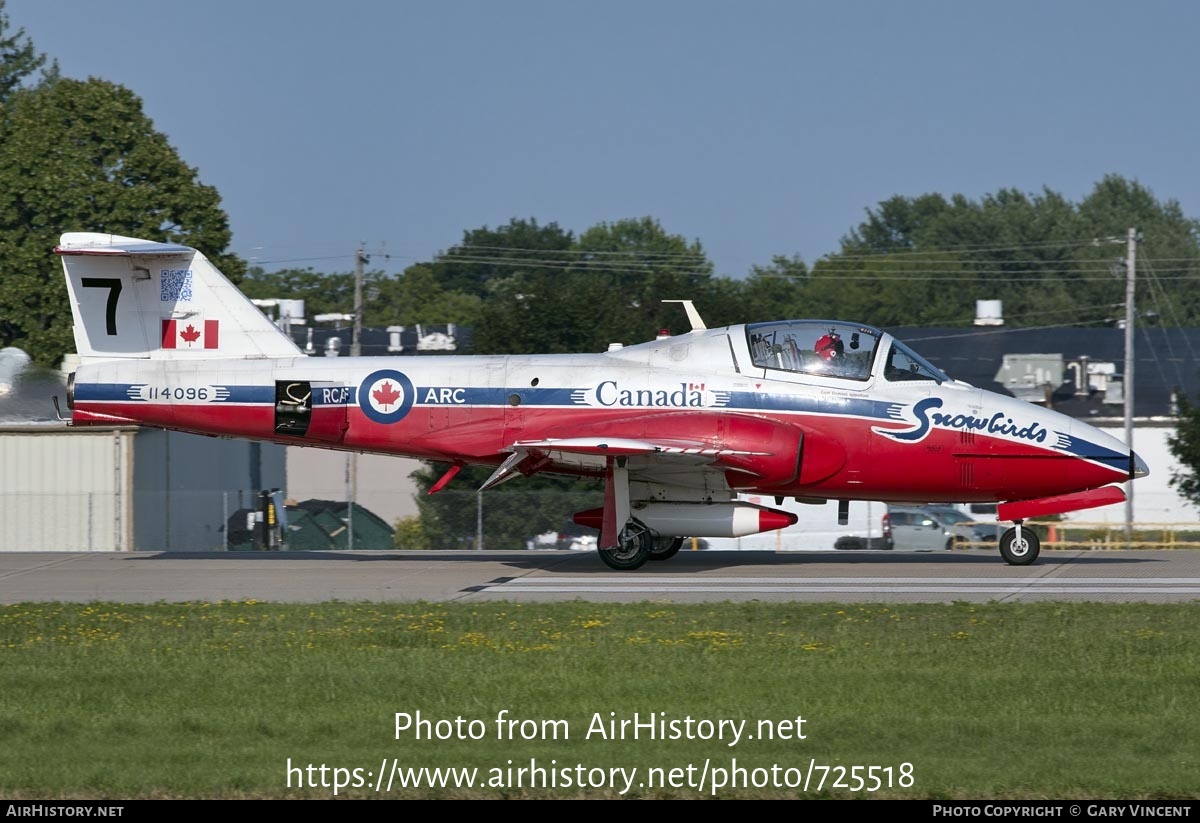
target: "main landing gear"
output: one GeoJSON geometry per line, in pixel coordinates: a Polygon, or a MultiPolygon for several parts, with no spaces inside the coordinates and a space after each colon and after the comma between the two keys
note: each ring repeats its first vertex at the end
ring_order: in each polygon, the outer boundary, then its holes
{"type": "Polygon", "coordinates": [[[603,562],[612,569],[624,571],[640,568],[648,560],[666,560],[676,555],[683,545],[684,537],[661,535],[650,529],[641,521],[631,516],[628,470],[625,457],[607,457],[606,462],[605,493],[605,504],[601,514],[599,555],[603,562]],[[622,523],[626,524],[616,535],[616,546],[612,545],[612,532],[617,530],[611,525],[607,534],[604,523],[622,523]]]}
{"type": "Polygon", "coordinates": [[[1002,558],[1010,565],[1019,566],[1029,565],[1035,562],[1040,552],[1040,540],[1032,528],[1022,528],[1022,521],[1016,519],[1014,528],[1010,528],[1003,533],[999,541],[999,547],[1002,558]]]}
{"type": "Polygon", "coordinates": [[[675,537],[656,535],[654,541],[649,557],[650,560],[666,560],[678,553],[682,546],[684,541],[684,537],[675,537]]]}
{"type": "Polygon", "coordinates": [[[618,537],[618,546],[613,549],[599,549],[598,552],[603,562],[611,568],[622,571],[640,568],[647,560],[661,561],[673,557],[682,547],[685,538],[659,535],[649,529],[637,519],[631,519],[618,537]]]}
{"type": "Polygon", "coordinates": [[[655,535],[636,519],[631,519],[619,534],[617,547],[609,549],[598,549],[599,556],[605,564],[616,570],[633,570],[642,566],[650,557],[655,545],[655,535]]]}

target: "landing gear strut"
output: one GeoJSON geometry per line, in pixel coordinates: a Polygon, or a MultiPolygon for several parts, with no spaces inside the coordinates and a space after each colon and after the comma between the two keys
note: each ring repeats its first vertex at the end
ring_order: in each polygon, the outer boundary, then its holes
{"type": "Polygon", "coordinates": [[[999,541],[999,547],[1002,558],[1010,565],[1020,566],[1029,565],[1035,562],[1040,553],[1040,540],[1032,528],[1022,528],[1022,521],[1016,519],[1014,528],[1010,528],[1004,532],[999,541]]]}

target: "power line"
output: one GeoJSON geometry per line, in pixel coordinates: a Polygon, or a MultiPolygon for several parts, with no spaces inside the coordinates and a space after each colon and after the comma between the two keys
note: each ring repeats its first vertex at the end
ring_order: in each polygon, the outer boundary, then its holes
{"type": "Polygon", "coordinates": [[[1042,248],[1075,248],[1096,245],[1092,239],[1076,241],[1048,241],[1040,243],[1000,244],[987,244],[950,246],[939,249],[885,250],[855,254],[832,253],[823,257],[834,256],[845,259],[870,259],[888,255],[902,256],[907,255],[944,255],[979,252],[988,252],[1042,248]]]}
{"type": "Polygon", "coordinates": [[[296,258],[269,260],[247,260],[253,265],[274,265],[287,263],[304,262],[322,261],[346,259],[352,259],[353,255],[340,254],[331,256],[296,258]]]}
{"type": "Polygon", "coordinates": [[[544,249],[520,247],[480,245],[472,244],[465,244],[452,247],[448,250],[439,254],[439,256],[456,256],[460,250],[489,252],[494,251],[509,251],[527,254],[573,254],[582,256],[597,255],[619,255],[628,256],[635,255],[640,257],[655,258],[705,259],[704,253],[695,251],[687,252],[652,252],[635,249],[616,251],[593,250],[587,249],[544,249]]]}
{"type": "MultiPolygon", "coordinates": [[[[824,276],[835,275],[841,280],[875,280],[969,282],[984,276],[1003,277],[1005,282],[1036,282],[1050,278],[1059,278],[1070,282],[1114,280],[1109,265],[1093,259],[1073,261],[1030,258],[952,262],[945,256],[969,252],[1030,249],[1045,246],[1076,248],[1095,245],[1090,240],[1069,243],[980,246],[916,252],[884,252],[866,255],[839,254],[822,256],[803,272],[775,272],[760,266],[751,266],[751,276],[819,280],[824,276]],[[871,262],[871,267],[845,269],[857,261],[871,262]],[[976,268],[988,262],[1005,268],[976,268]],[[899,266],[909,267],[897,272],[899,266]]],[[[614,274],[659,271],[691,274],[714,265],[701,253],[685,253],[535,249],[494,246],[457,246],[428,260],[409,255],[381,254],[385,259],[435,263],[466,263],[500,267],[568,271],[590,271],[614,274]],[[520,252],[515,257],[476,252],[520,252]]],[[[1159,280],[1177,280],[1200,275],[1200,258],[1172,257],[1159,262],[1177,262],[1183,265],[1160,268],[1159,280]]],[[[253,265],[274,265],[347,259],[348,255],[340,255],[254,260],[253,265]]]]}
{"type": "Polygon", "coordinates": [[[1083,326],[1098,322],[1097,320],[1084,320],[1076,322],[1001,329],[990,329],[986,331],[974,331],[957,334],[937,335],[922,337],[906,337],[902,339],[907,343],[980,336],[1002,334],[1020,333],[1038,330],[1045,330],[1083,326]]]}
{"type": "MultiPolygon", "coordinates": [[[[812,283],[850,280],[867,281],[973,282],[988,286],[987,281],[982,280],[976,275],[991,274],[1007,274],[1001,271],[982,271],[974,274],[950,275],[935,273],[894,274],[881,272],[871,273],[869,269],[865,274],[855,269],[855,273],[830,272],[828,277],[768,273],[763,276],[789,280],[802,279],[812,283]]],[[[1068,277],[1075,272],[1056,270],[1048,270],[1040,277],[1009,277],[994,281],[1001,284],[1028,282],[1042,282],[1051,285],[1069,285],[1081,282],[1116,282],[1110,274],[1102,276],[1068,277]]],[[[1176,275],[1178,276],[1160,278],[1166,280],[1180,280],[1189,279],[1191,275],[1176,275]]]]}

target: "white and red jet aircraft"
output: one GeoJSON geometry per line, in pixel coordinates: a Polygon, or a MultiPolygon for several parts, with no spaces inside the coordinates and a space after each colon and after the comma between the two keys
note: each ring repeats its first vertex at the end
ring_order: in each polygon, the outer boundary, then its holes
{"type": "Polygon", "coordinates": [[[1040,551],[1037,537],[1021,520],[1120,502],[1126,498],[1118,484],[1147,474],[1146,465],[1125,444],[1076,419],[953,380],[889,334],[867,326],[835,321],[779,321],[707,329],[688,300],[683,302],[693,330],[595,354],[337,358],[308,357],[200,253],[188,247],[98,233],[66,233],[59,245],[72,304],[79,367],[68,383],[73,425],[134,424],[206,434],[408,456],[453,464],[430,493],[442,490],[465,463],[497,466],[483,489],[520,475],[548,472],[604,479],[604,506],[574,515],[577,522],[599,528],[599,555],[612,568],[631,569],[675,554],[685,536],[734,537],[792,525],[795,514],[740,501],[740,492],[813,502],[838,500],[843,521],[848,501],[999,502],[998,519],[1015,522],[1000,539],[1000,553],[1010,565],[1032,564],[1040,551]]]}

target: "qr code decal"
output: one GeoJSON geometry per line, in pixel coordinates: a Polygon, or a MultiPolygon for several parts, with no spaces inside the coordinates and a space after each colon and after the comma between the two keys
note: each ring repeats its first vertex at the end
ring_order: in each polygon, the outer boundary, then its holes
{"type": "Polygon", "coordinates": [[[192,281],[192,270],[162,270],[161,283],[161,301],[170,301],[175,302],[193,300],[192,281]]]}

